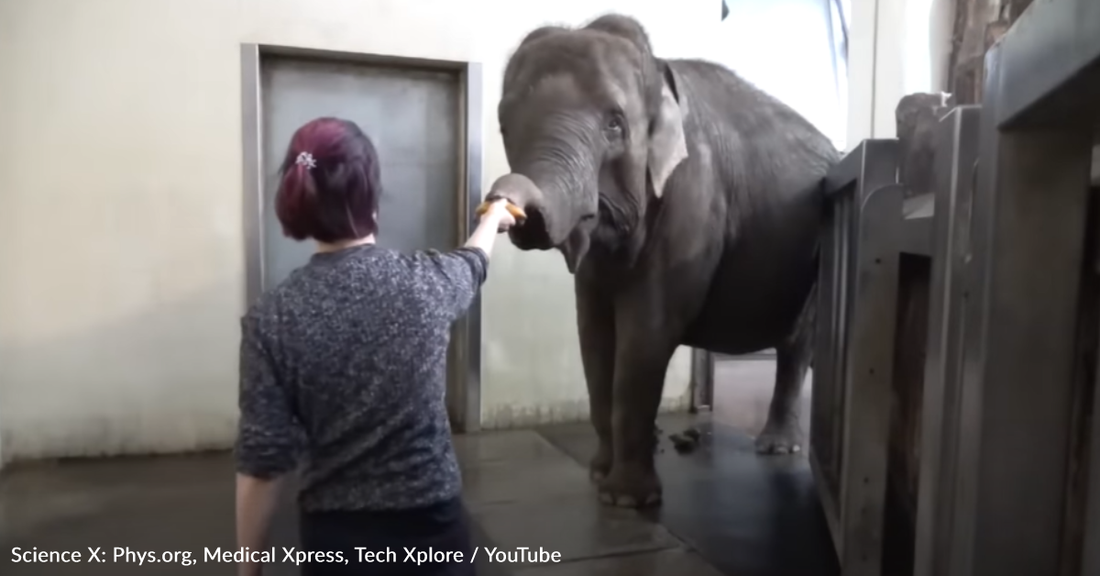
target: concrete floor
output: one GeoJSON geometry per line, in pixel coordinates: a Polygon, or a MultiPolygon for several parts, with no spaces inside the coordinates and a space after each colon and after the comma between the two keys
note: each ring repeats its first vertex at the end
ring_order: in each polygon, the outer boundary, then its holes
{"type": "MultiPolygon", "coordinates": [[[[758,458],[752,451],[751,431],[761,394],[770,398],[772,362],[756,360],[720,363],[717,371],[715,408],[713,416],[669,415],[659,423],[666,434],[694,426],[704,433],[700,448],[687,455],[677,454],[663,438],[657,461],[666,491],[662,508],[643,513],[600,506],[584,465],[596,444],[590,425],[576,424],[457,437],[455,442],[465,477],[465,500],[475,522],[475,546],[509,549],[524,546],[561,553],[562,563],[534,565],[492,564],[479,557],[479,574],[486,576],[722,576],[830,576],[838,570],[804,456],[758,458]]],[[[203,561],[203,549],[233,548],[233,468],[228,453],[177,457],[90,460],[19,466],[0,477],[0,542],[5,576],[234,574],[234,565],[203,561]],[[107,563],[14,564],[10,552],[14,546],[52,550],[82,550],[99,547],[108,553],[107,563]],[[116,548],[137,551],[190,551],[196,563],[144,563],[111,558],[116,548]]],[[[288,493],[274,533],[274,546],[296,546],[292,496],[288,493]]],[[[265,572],[270,575],[297,574],[292,564],[278,563],[265,572]]]]}

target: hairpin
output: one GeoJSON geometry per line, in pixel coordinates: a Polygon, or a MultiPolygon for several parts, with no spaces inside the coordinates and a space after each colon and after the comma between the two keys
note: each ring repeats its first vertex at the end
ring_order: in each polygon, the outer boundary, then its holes
{"type": "Polygon", "coordinates": [[[316,167],[316,162],[313,156],[308,152],[302,151],[298,156],[296,160],[296,165],[304,166],[308,169],[312,169],[316,167]]]}

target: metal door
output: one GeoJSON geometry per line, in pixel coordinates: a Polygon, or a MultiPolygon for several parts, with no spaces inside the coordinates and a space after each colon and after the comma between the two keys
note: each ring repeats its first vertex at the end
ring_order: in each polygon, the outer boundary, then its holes
{"type": "MultiPolygon", "coordinates": [[[[471,111],[481,105],[480,92],[471,90],[481,78],[475,65],[436,64],[429,69],[401,67],[390,62],[376,63],[294,54],[264,54],[254,45],[242,46],[242,65],[245,143],[246,235],[249,241],[248,296],[250,300],[285,279],[294,269],[306,263],[316,247],[312,242],[296,242],[284,236],[273,208],[278,185],[278,171],[294,131],[311,120],[327,116],[352,120],[371,138],[379,154],[382,187],[378,244],[405,252],[426,249],[452,250],[467,231],[465,222],[480,199],[479,129],[468,126],[471,111]],[[260,196],[258,207],[246,198],[250,190],[260,196]]],[[[447,404],[453,427],[463,432],[477,429],[480,420],[479,367],[480,309],[476,299],[467,316],[455,325],[448,355],[447,404]]]]}
{"type": "Polygon", "coordinates": [[[269,289],[307,261],[315,246],[310,242],[299,243],[284,237],[274,211],[274,197],[278,184],[278,170],[294,131],[316,117],[331,116],[354,121],[373,141],[380,157],[383,191],[380,201],[379,245],[406,251],[432,248],[446,250],[457,244],[459,167],[459,82],[456,74],[440,71],[427,71],[292,58],[265,58],[261,66],[263,125],[263,164],[265,171],[263,210],[263,288],[269,289]]]}

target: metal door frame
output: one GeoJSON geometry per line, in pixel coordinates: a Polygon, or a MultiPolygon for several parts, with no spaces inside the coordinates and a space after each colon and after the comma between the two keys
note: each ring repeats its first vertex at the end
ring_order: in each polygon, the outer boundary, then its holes
{"type": "MultiPolygon", "coordinates": [[[[476,210],[482,198],[483,103],[481,65],[473,62],[437,60],[243,42],[240,47],[241,73],[245,266],[245,305],[249,306],[264,289],[263,202],[264,193],[263,132],[261,66],[265,57],[290,57],[330,62],[426,71],[452,72],[459,81],[459,142],[464,142],[459,151],[457,192],[459,208],[455,246],[460,246],[471,232],[476,210]]],[[[456,432],[474,432],[481,427],[481,308],[478,294],[464,319],[457,321],[454,334],[458,363],[448,369],[448,410],[456,432]]]]}

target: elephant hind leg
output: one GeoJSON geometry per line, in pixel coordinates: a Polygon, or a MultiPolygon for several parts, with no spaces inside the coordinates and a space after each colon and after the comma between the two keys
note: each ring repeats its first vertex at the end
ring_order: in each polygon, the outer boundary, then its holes
{"type": "Polygon", "coordinates": [[[814,324],[816,305],[816,290],[811,290],[791,336],[776,347],[776,376],[773,394],[765,426],[755,440],[756,452],[763,454],[781,454],[796,453],[801,450],[803,437],[800,427],[801,395],[807,372],[813,360],[814,324]]]}

